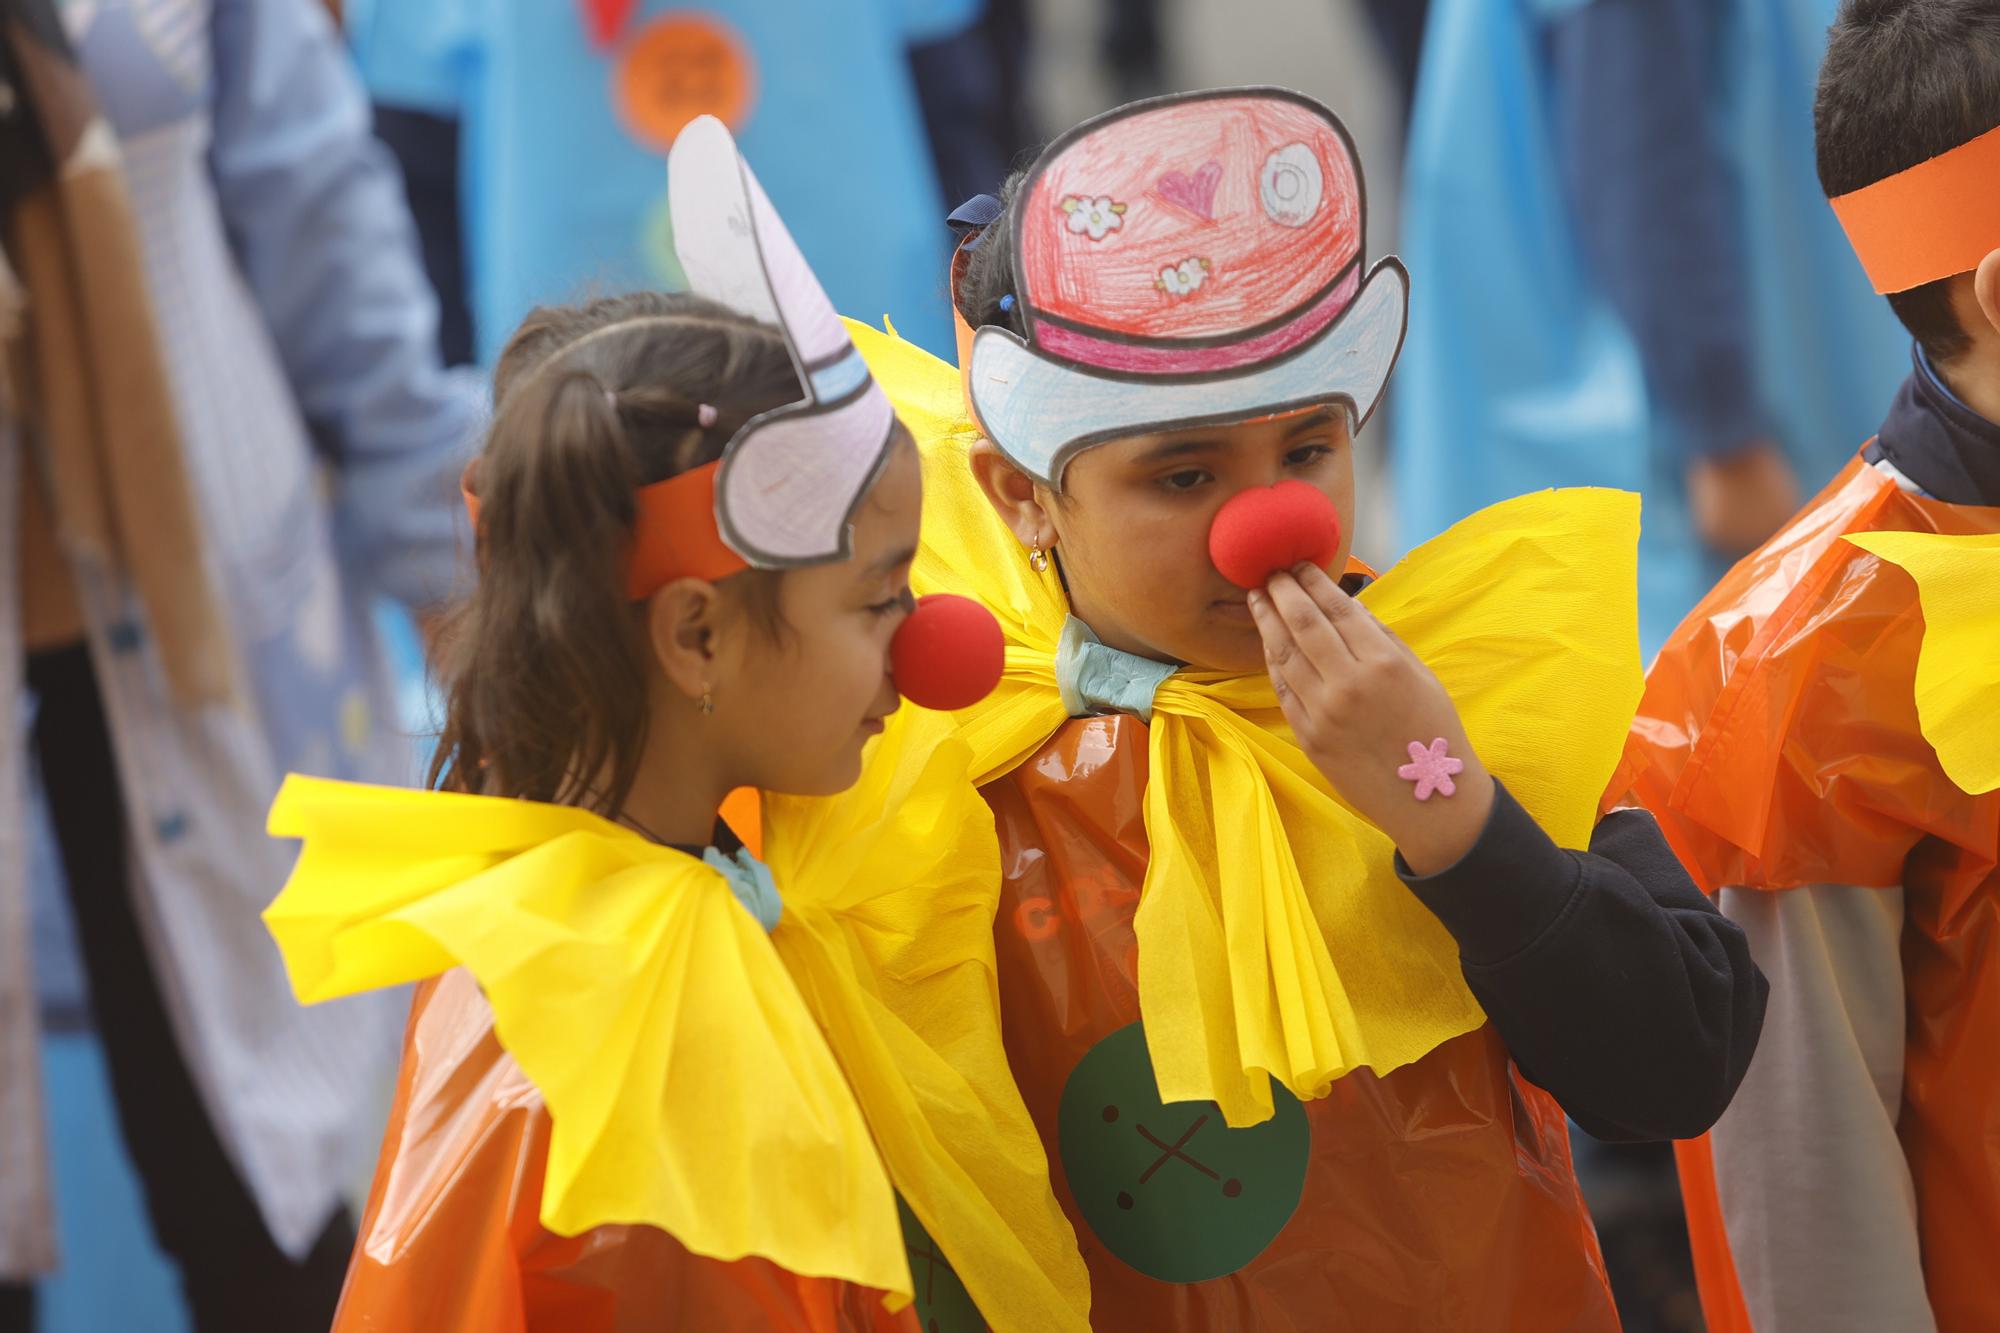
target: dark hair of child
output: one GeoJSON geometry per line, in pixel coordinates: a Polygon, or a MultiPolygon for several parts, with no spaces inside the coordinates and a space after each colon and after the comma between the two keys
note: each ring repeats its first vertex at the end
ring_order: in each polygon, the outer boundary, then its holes
{"type": "Polygon", "coordinates": [[[961,316],[972,330],[988,325],[1000,325],[1020,335],[1025,330],[1014,294],[1015,281],[1012,252],[1013,204],[1027,172],[1017,170],[1006,179],[998,193],[1002,203],[1001,215],[981,232],[975,247],[963,253],[964,267],[954,285],[954,302],[961,316]]]}
{"type": "MultiPolygon", "coordinates": [[[[629,792],[647,740],[650,664],[641,604],[626,599],[623,570],[636,520],[635,491],[718,459],[730,439],[750,418],[803,397],[790,354],[780,331],[686,294],[639,293],[532,311],[509,341],[495,369],[495,415],[474,473],[480,508],[477,585],[443,630],[438,672],[446,694],[445,721],[428,779],[435,788],[570,804],[615,817],[629,792]]],[[[761,628],[778,637],[777,574],[753,571],[739,575],[761,628]]]]}
{"type": "MultiPolygon", "coordinates": [[[[1991,0],[1847,0],[1832,27],[1814,108],[1818,175],[1829,199],[1865,187],[1959,146],[2000,125],[2000,7],[1991,0]]],[[[1901,321],[1935,364],[1949,362],[1968,348],[1970,341],[1951,307],[1947,278],[1887,297],[1901,321]]]]}

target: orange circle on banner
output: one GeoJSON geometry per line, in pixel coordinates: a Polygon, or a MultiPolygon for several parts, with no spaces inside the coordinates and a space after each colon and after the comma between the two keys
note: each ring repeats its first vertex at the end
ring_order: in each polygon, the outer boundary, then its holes
{"type": "Polygon", "coordinates": [[[614,99],[621,119],[632,136],[664,154],[682,129],[699,115],[712,114],[734,129],[747,113],[755,93],[754,70],[745,44],[731,28],[708,16],[682,12],[665,16],[650,24],[628,44],[613,77],[614,99]]]}

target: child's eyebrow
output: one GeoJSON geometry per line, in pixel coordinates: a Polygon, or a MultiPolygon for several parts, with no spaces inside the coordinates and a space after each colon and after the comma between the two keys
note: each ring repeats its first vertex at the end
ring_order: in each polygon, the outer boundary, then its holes
{"type": "Polygon", "coordinates": [[[1143,465],[1191,455],[1211,452],[1219,447],[1216,441],[1204,439],[1184,439],[1161,442],[1141,451],[1135,460],[1143,465]]]}
{"type": "Polygon", "coordinates": [[[1330,409],[1322,408],[1292,424],[1286,431],[1287,440],[1315,430],[1323,429],[1336,423],[1336,414],[1330,409]]]}

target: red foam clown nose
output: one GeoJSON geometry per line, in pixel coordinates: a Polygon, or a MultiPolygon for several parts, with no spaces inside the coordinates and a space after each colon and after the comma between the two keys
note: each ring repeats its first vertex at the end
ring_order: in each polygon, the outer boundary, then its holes
{"type": "Polygon", "coordinates": [[[899,692],[913,704],[936,711],[951,711],[971,706],[986,697],[1000,681],[1004,658],[1004,637],[996,619],[982,604],[969,598],[948,594],[924,596],[894,635],[890,648],[891,668],[899,692]]]}
{"type": "Polygon", "coordinates": [[[1273,574],[1306,563],[1328,568],[1338,555],[1341,536],[1340,520],[1334,503],[1320,490],[1302,481],[1288,480],[1269,487],[1243,491],[1226,502],[1216,514],[1208,539],[1212,563],[1232,584],[1245,589],[1261,588],[1273,574]]]}

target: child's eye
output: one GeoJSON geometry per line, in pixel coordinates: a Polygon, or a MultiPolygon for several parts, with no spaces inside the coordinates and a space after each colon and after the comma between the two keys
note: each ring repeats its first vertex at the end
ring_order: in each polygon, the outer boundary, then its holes
{"type": "Polygon", "coordinates": [[[1297,447],[1286,455],[1286,465],[1298,467],[1309,466],[1331,456],[1333,451],[1329,445],[1314,443],[1297,447]]]}
{"type": "Polygon", "coordinates": [[[1211,474],[1201,469],[1189,469],[1169,475],[1159,479],[1159,484],[1170,491],[1190,491],[1212,479],[1211,474]]]}
{"type": "Polygon", "coordinates": [[[884,617],[899,613],[907,613],[915,609],[915,598],[911,590],[906,587],[890,599],[870,605],[866,609],[873,614],[884,617]]]}

